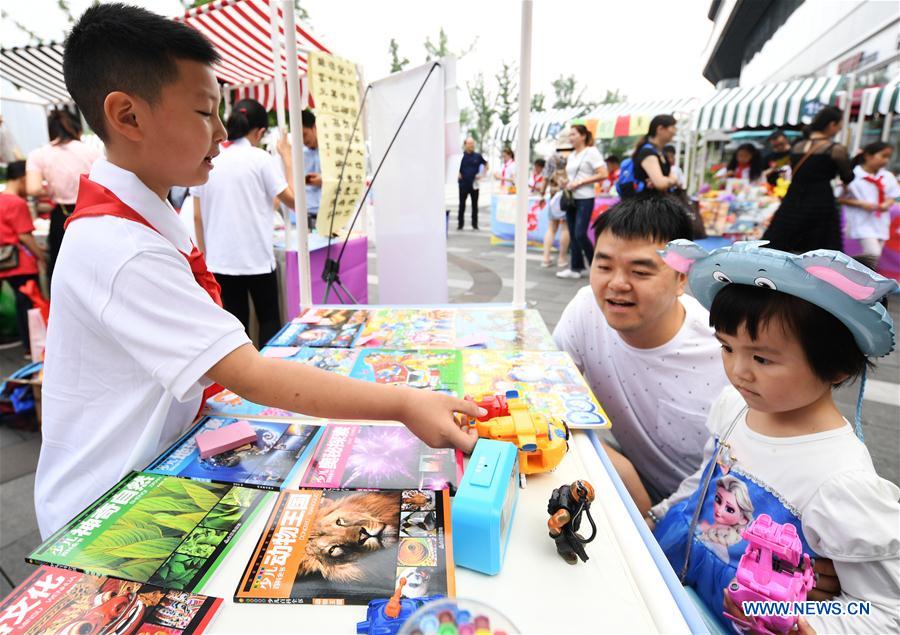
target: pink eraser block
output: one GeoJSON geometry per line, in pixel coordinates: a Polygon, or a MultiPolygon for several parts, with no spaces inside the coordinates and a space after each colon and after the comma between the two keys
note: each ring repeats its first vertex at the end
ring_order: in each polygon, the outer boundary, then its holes
{"type": "Polygon", "coordinates": [[[483,334],[474,334],[469,336],[456,339],[456,344],[458,348],[464,348],[472,346],[482,345],[486,343],[487,337],[483,334]]]}
{"type": "Polygon", "coordinates": [[[247,421],[239,421],[232,424],[198,434],[195,439],[196,444],[202,459],[208,458],[238,447],[257,441],[257,434],[247,421]]]}
{"type": "Polygon", "coordinates": [[[321,316],[317,314],[314,310],[307,310],[303,315],[296,319],[296,322],[303,324],[318,324],[321,320],[321,316]]]}
{"type": "Polygon", "coordinates": [[[261,351],[262,356],[269,358],[287,358],[296,355],[300,349],[299,347],[268,347],[261,351]]]}

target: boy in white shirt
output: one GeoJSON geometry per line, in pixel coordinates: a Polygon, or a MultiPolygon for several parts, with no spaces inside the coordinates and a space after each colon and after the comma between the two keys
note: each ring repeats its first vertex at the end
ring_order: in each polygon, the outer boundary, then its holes
{"type": "Polygon", "coordinates": [[[198,412],[204,387],[216,382],[255,402],[326,418],[400,420],[431,446],[452,445],[470,451],[476,439],[455,424],[454,412],[475,416],[477,408],[449,395],[363,383],[310,367],[261,357],[250,343],[240,322],[220,307],[218,286],[166,196],[171,187],[204,184],[225,132],[218,115],[219,89],[211,65],[219,58],[210,43],[196,30],[136,7],[109,3],[90,7],[74,26],[66,42],[64,70],[67,87],[93,130],[105,141],[108,159],[95,162],[89,180],[83,178],[54,277],[43,390],[43,443],[35,483],[35,502],[41,534],[46,538],[128,472],[142,467],[182,433],[198,412]]]}
{"type": "Polygon", "coordinates": [[[693,298],[685,295],[686,276],[668,267],[657,254],[669,241],[692,236],[691,222],[675,198],[652,192],[625,199],[598,218],[595,225],[596,241],[590,276],[590,286],[582,288],[566,308],[553,334],[558,347],[569,352],[611,419],[613,435],[623,453],[603,445],[642,514],[652,505],[641,481],[657,500],[673,492],[681,480],[699,467],[708,434],[705,422],[711,403],[727,383],[720,361],[719,346],[708,323],[708,312],[693,298]]]}

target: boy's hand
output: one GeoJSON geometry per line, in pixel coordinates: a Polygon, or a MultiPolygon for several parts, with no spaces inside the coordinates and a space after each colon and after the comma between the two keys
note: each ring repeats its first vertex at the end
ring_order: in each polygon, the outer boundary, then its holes
{"type": "Polygon", "coordinates": [[[401,420],[412,432],[430,447],[454,447],[470,454],[478,438],[475,428],[462,429],[457,423],[454,413],[461,413],[469,417],[483,416],[487,412],[474,403],[448,395],[431,391],[408,388],[396,388],[404,391],[404,405],[401,420]]]}
{"type": "Polygon", "coordinates": [[[306,175],[306,180],[307,184],[314,186],[321,187],[322,185],[322,178],[321,174],[317,173],[310,173],[306,175]]]}

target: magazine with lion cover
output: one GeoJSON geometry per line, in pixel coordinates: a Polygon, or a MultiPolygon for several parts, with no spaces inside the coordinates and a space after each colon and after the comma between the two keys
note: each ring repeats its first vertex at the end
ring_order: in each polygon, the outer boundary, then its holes
{"type": "Polygon", "coordinates": [[[450,491],[407,490],[357,491],[356,490],[282,490],[234,595],[236,603],[293,603],[335,605],[351,604],[364,605],[373,599],[390,597],[402,576],[406,580],[402,595],[413,598],[437,594],[456,596],[450,529],[450,491]]]}
{"type": "Polygon", "coordinates": [[[191,592],[198,588],[214,570],[262,501],[270,493],[242,487],[139,472],[132,472],[33,551],[26,559],[30,563],[51,565],[96,575],[113,577],[191,592]]]}
{"type": "Polygon", "coordinates": [[[221,599],[142,583],[89,575],[64,569],[44,566],[39,568],[0,603],[0,633],[7,635],[41,635],[46,634],[187,635],[203,633],[222,603],[221,599]]]}

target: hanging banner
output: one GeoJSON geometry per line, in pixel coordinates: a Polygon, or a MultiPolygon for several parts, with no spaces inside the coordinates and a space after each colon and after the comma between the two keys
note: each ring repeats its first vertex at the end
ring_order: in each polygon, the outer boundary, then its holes
{"type": "Polygon", "coordinates": [[[334,233],[339,233],[352,219],[365,186],[365,159],[362,123],[358,124],[354,134],[354,126],[360,109],[357,73],[355,65],[350,61],[314,50],[309,56],[310,89],[316,105],[316,122],[319,156],[322,173],[322,190],[316,228],[321,235],[328,236],[333,227],[334,233]]]}

